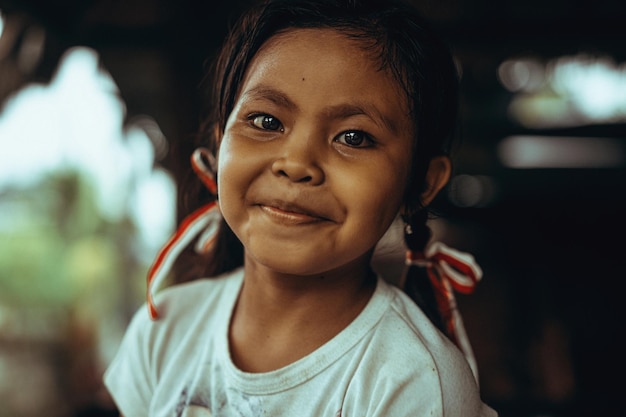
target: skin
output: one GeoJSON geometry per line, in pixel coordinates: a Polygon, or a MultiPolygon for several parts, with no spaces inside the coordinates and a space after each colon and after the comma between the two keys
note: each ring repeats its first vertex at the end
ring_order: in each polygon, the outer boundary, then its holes
{"type": "MultiPolygon", "coordinates": [[[[222,215],[245,247],[244,284],[233,314],[230,330],[231,354],[236,365],[246,372],[262,372],[280,368],[312,352],[345,328],[363,310],[376,285],[369,266],[372,250],[400,210],[411,162],[413,130],[405,98],[390,74],[379,69],[376,61],[354,41],[331,29],[294,29],[274,36],[264,44],[250,64],[234,108],[227,122],[218,154],[218,185],[222,215]]],[[[446,158],[437,158],[431,165],[428,177],[429,187],[423,198],[429,201],[447,181],[450,166],[446,158]]]]}

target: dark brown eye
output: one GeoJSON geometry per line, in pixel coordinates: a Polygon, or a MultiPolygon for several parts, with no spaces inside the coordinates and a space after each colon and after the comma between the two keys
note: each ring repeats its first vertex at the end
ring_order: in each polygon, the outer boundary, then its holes
{"type": "Polygon", "coordinates": [[[371,138],[365,132],[359,131],[348,131],[339,135],[336,140],[341,143],[345,144],[352,147],[364,147],[371,146],[373,142],[371,138]]]}
{"type": "Polygon", "coordinates": [[[266,130],[275,130],[273,131],[281,130],[282,128],[281,122],[276,118],[270,115],[256,115],[251,118],[251,122],[255,127],[266,130]]]}
{"type": "Polygon", "coordinates": [[[363,136],[361,132],[347,132],[345,135],[345,142],[350,145],[353,146],[359,146],[363,141],[363,136]]]}

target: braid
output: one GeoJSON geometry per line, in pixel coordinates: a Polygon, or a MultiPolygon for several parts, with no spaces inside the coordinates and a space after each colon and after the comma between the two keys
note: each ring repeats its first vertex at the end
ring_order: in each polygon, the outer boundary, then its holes
{"type": "MultiPolygon", "coordinates": [[[[415,265],[409,265],[405,268],[404,287],[404,291],[421,309],[436,327],[445,334],[447,334],[438,305],[434,289],[426,272],[425,268],[415,265]]],[[[432,233],[427,223],[428,217],[428,210],[424,208],[414,213],[404,216],[405,224],[405,230],[404,234],[406,247],[411,253],[423,253],[427,244],[431,237],[432,233]]]]}

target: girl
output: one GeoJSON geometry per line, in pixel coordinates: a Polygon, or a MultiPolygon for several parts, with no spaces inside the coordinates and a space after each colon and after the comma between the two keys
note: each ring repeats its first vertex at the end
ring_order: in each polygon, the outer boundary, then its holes
{"type": "Polygon", "coordinates": [[[427,206],[449,179],[451,165],[446,153],[455,128],[457,83],[456,70],[448,51],[407,5],[383,0],[268,0],[248,11],[230,33],[215,66],[214,114],[209,118],[210,150],[197,150],[191,162],[212,196],[185,220],[176,236],[164,247],[150,273],[148,305],[151,318],[142,310],[132,320],[119,352],[105,375],[106,385],[125,416],[464,416],[492,416],[495,412],[482,403],[472,367],[472,356],[454,306],[449,277],[468,290],[481,275],[471,258],[438,244],[428,244],[427,206]],[[397,288],[377,277],[370,266],[375,247],[398,214],[405,221],[409,271],[397,288]],[[207,276],[217,276],[176,285],[151,298],[151,290],[166,273],[174,257],[199,233],[196,249],[208,253],[207,276]]]}

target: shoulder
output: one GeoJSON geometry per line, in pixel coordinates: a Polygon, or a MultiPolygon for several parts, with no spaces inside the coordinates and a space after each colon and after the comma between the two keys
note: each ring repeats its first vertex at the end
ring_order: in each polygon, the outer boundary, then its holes
{"type": "Polygon", "coordinates": [[[382,292],[390,299],[388,308],[377,324],[369,342],[368,355],[377,358],[375,368],[368,371],[377,375],[365,384],[371,384],[368,391],[376,393],[377,404],[390,404],[385,398],[397,397],[393,402],[393,406],[405,407],[413,413],[452,416],[480,416],[483,405],[479,393],[479,389],[467,360],[457,347],[434,326],[414,302],[399,289],[382,281],[382,292]],[[403,387],[400,391],[396,387],[403,387]]]}
{"type": "Polygon", "coordinates": [[[155,296],[155,303],[156,307],[159,312],[160,318],[157,322],[165,322],[187,316],[191,313],[198,314],[203,314],[205,309],[210,309],[220,304],[228,301],[230,295],[234,295],[238,292],[242,282],[243,276],[242,270],[238,269],[216,277],[206,278],[175,285],[164,289],[155,296]]]}
{"type": "Polygon", "coordinates": [[[222,276],[194,281],[169,287],[159,292],[154,299],[160,317],[156,320],[151,320],[145,302],[135,313],[126,330],[118,351],[107,372],[107,380],[110,386],[125,386],[136,380],[143,380],[155,384],[164,365],[175,354],[188,346],[194,347],[194,342],[211,336],[215,328],[225,322],[235,301],[241,283],[242,273],[237,270],[222,276]]]}
{"type": "Polygon", "coordinates": [[[107,369],[104,378],[107,387],[122,411],[127,415],[144,415],[152,401],[155,389],[163,378],[164,373],[175,364],[176,376],[167,381],[173,382],[184,374],[183,368],[193,366],[192,358],[198,345],[205,346],[216,333],[218,326],[224,326],[241,284],[241,275],[238,270],[223,276],[176,285],[160,291],[154,299],[160,316],[159,320],[151,320],[145,302],[135,314],[126,331],[117,353],[107,369]]]}
{"type": "Polygon", "coordinates": [[[136,349],[141,349],[155,361],[166,356],[171,349],[176,349],[180,340],[187,340],[190,335],[198,337],[211,329],[227,320],[241,285],[242,276],[241,271],[237,270],[218,277],[202,279],[172,286],[161,290],[155,297],[155,304],[159,314],[159,319],[151,320],[145,302],[137,311],[127,329],[124,337],[125,341],[122,348],[131,346],[136,349]]]}
{"type": "Polygon", "coordinates": [[[394,341],[385,347],[399,357],[411,357],[415,362],[416,356],[423,359],[427,363],[437,363],[441,361],[466,362],[464,357],[457,347],[444,335],[438,330],[415,303],[401,290],[382,281],[378,284],[383,287],[380,292],[385,294],[389,301],[388,307],[376,328],[377,337],[394,341]]]}

